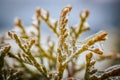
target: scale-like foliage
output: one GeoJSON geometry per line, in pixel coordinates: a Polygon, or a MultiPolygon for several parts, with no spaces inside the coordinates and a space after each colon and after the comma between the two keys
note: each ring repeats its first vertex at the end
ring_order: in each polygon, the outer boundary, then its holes
{"type": "MultiPolygon", "coordinates": [[[[13,40],[18,47],[18,51],[15,52],[11,50],[9,50],[11,45],[8,45],[3,48],[1,48],[0,61],[0,78],[4,80],[16,80],[20,79],[25,80],[53,80],[61,80],[67,78],[71,80],[73,79],[76,73],[81,71],[81,70],[85,69],[85,74],[84,79],[87,80],[101,80],[109,78],[109,79],[113,79],[114,76],[119,76],[120,68],[119,66],[115,67],[112,67],[115,69],[110,69],[106,70],[99,74],[100,71],[96,71],[98,70],[94,68],[94,65],[97,60],[92,60],[92,57],[94,53],[98,54],[99,55],[103,55],[103,56],[100,57],[98,61],[108,58],[112,58],[112,55],[104,56],[103,51],[95,46],[95,44],[106,40],[106,37],[108,33],[105,31],[101,31],[91,36],[90,36],[82,41],[78,41],[78,40],[83,32],[85,32],[91,28],[87,24],[86,26],[87,19],[90,13],[88,10],[86,10],[80,13],[80,20],[77,26],[69,26],[68,23],[68,16],[71,10],[72,10],[72,6],[68,6],[62,9],[59,20],[54,20],[50,17],[50,13],[41,8],[37,8],[36,11],[32,25],[33,26],[35,30],[28,34],[28,32],[25,28],[20,18],[17,19],[14,23],[17,28],[19,28],[19,30],[16,34],[16,31],[9,31],[8,34],[9,38],[13,40]],[[46,44],[47,49],[43,47],[42,43],[40,42],[44,39],[41,38],[42,35],[41,30],[41,21],[44,21],[51,30],[56,36],[58,39],[58,45],[59,46],[55,47],[56,43],[50,39],[50,36],[47,40],[47,46],[46,44]],[[5,68],[4,61],[8,61],[3,59],[6,55],[7,52],[9,57],[15,60],[15,63],[11,64],[14,65],[11,67],[21,70],[17,72],[11,69],[12,70],[3,69],[5,68]],[[85,52],[87,52],[86,59],[86,64],[81,65],[79,68],[76,68],[77,65],[76,62],[78,59],[80,54],[85,54],[85,52]],[[5,77],[10,74],[10,77],[5,77]],[[20,76],[22,72],[23,76],[20,76]],[[66,73],[69,75],[64,75],[66,73]],[[16,62],[18,63],[20,64],[16,64],[16,62]]],[[[4,42],[7,43],[6,39],[4,42]]]]}

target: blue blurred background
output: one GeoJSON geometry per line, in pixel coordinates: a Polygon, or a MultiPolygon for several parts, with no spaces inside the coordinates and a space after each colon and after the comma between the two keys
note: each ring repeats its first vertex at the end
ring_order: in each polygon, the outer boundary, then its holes
{"type": "MultiPolygon", "coordinates": [[[[9,30],[10,29],[12,29],[14,25],[13,24],[14,18],[19,17],[22,19],[25,26],[29,26],[30,25],[32,20],[31,18],[35,12],[35,8],[38,7],[40,7],[44,9],[49,11],[52,18],[59,19],[60,12],[62,8],[69,4],[73,6],[73,8],[70,14],[69,20],[69,24],[72,25],[76,24],[79,20],[79,14],[81,10],[88,9],[90,10],[90,18],[89,16],[88,21],[90,25],[92,30],[90,31],[95,32],[96,32],[104,29],[109,31],[113,30],[114,34],[113,36],[115,35],[119,35],[120,19],[120,9],[119,4],[120,6],[120,1],[118,0],[0,0],[0,34],[1,34],[9,30]]],[[[118,36],[116,39],[118,43],[117,44],[118,46],[120,39],[118,36]]],[[[47,27],[43,27],[45,28],[42,30],[46,30],[46,33],[48,29],[47,27]]],[[[46,26],[47,25],[42,25],[45,26],[46,26]]]]}

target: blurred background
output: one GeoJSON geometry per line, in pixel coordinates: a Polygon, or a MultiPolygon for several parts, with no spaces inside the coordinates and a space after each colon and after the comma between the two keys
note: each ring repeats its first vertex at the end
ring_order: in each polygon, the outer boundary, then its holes
{"type": "MultiPolygon", "coordinates": [[[[25,26],[27,27],[31,25],[32,17],[35,12],[36,7],[40,7],[44,9],[49,11],[52,18],[59,19],[60,13],[62,8],[69,4],[73,6],[73,8],[70,14],[69,19],[69,25],[73,25],[77,23],[79,20],[79,15],[80,11],[84,10],[85,9],[89,9],[90,11],[90,15],[88,19],[88,22],[91,28],[91,30],[85,34],[83,35],[87,36],[94,33],[99,31],[100,30],[105,30],[109,32],[109,34],[108,38],[109,38],[106,42],[105,46],[109,53],[110,52],[114,52],[114,51],[118,53],[120,52],[120,39],[119,37],[120,33],[119,28],[120,30],[120,0],[0,0],[0,35],[4,34],[6,32],[14,27],[13,23],[15,18],[18,17],[20,17],[22,20],[25,26]]],[[[42,29],[45,34],[48,34],[52,32],[46,27],[47,25],[43,23],[42,25],[43,27],[43,29],[42,29]]]]}

